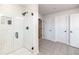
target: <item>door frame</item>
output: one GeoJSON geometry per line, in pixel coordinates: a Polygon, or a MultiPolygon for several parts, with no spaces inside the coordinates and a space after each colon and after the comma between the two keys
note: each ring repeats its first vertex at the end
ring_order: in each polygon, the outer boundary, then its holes
{"type": "Polygon", "coordinates": [[[43,27],[43,22],[41,18],[38,18],[38,39],[40,39],[39,36],[39,25],[40,27],[39,23],[41,20],[41,26],[42,24],[41,28],[41,32],[42,31],[41,34],[41,40],[43,37],[43,29],[42,29],[43,27]]]}

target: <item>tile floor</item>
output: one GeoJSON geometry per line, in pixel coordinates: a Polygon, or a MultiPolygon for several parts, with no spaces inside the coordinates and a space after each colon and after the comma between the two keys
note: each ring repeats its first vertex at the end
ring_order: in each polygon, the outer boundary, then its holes
{"type": "Polygon", "coordinates": [[[8,54],[9,55],[32,55],[32,53],[27,50],[28,49],[22,48],[20,49],[8,54]]]}
{"type": "MultiPolygon", "coordinates": [[[[71,46],[67,45],[63,43],[58,42],[54,42],[47,40],[44,39],[40,40],[39,46],[41,48],[38,50],[40,50],[38,54],[39,55],[79,55],[79,49],[77,48],[75,48],[71,46]]],[[[26,49],[25,48],[21,48],[21,49],[16,50],[5,55],[34,55],[26,49]]],[[[0,52],[1,55],[4,55],[3,51],[4,53],[5,51],[6,50],[2,50],[2,52],[0,52]]],[[[6,53],[7,53],[7,52],[6,51],[6,53]]]]}
{"type": "Polygon", "coordinates": [[[40,51],[38,55],[79,55],[79,49],[77,48],[72,47],[63,43],[58,42],[54,42],[47,40],[43,39],[41,40],[40,41],[40,45],[39,43],[40,47],[39,51],[40,49],[40,51]]]}

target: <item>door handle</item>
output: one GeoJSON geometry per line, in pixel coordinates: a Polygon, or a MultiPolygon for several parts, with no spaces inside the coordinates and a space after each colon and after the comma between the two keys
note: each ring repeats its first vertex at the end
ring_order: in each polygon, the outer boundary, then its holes
{"type": "Polygon", "coordinates": [[[16,31],[15,36],[18,40],[18,32],[17,33],[16,31]]]}
{"type": "Polygon", "coordinates": [[[66,30],[63,32],[68,32],[66,30]]]}
{"type": "Polygon", "coordinates": [[[72,31],[69,32],[72,33],[72,31]]]}

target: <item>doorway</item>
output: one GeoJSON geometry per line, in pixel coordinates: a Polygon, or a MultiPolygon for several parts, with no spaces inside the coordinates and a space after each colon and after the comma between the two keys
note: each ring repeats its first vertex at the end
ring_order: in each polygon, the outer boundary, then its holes
{"type": "Polygon", "coordinates": [[[39,17],[38,21],[39,23],[38,22],[39,27],[38,25],[39,29],[38,27],[39,35],[39,39],[42,39],[42,21],[39,17]]]}

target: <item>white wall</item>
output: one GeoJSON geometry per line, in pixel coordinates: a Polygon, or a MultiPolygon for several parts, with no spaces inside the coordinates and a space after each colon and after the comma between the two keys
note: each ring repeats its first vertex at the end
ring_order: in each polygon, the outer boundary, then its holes
{"type": "MultiPolygon", "coordinates": [[[[15,36],[15,32],[13,31],[14,28],[13,27],[16,25],[14,24],[15,22],[13,22],[14,20],[16,20],[16,17],[20,17],[20,20],[22,16],[22,13],[25,10],[23,9],[24,7],[21,7],[21,5],[9,5],[9,4],[2,4],[0,5],[0,15],[2,15],[2,16],[12,17],[12,25],[8,26],[8,24],[7,24],[7,19],[5,20],[6,21],[5,24],[2,25],[2,23],[1,26],[5,27],[4,30],[1,30],[1,34],[0,35],[4,35],[6,37],[2,39],[2,46],[3,47],[2,50],[5,50],[4,52],[9,52],[10,50],[13,50],[14,48],[16,49],[18,47],[19,48],[23,47],[23,38],[21,37],[21,39],[18,40],[18,42],[16,42],[17,40],[14,39],[15,36]],[[21,43],[17,46],[17,43],[21,43]],[[9,29],[12,28],[12,29],[9,29]],[[14,42],[14,41],[16,41],[14,42]],[[16,45],[14,46],[14,45],[16,45]],[[16,46],[17,46],[17,47],[16,46]]],[[[0,40],[4,36],[0,37],[0,40]]],[[[22,32],[19,30],[21,33],[22,34],[22,32]]],[[[15,30],[15,31],[17,31],[15,30]]],[[[1,18],[1,17],[0,17],[1,18]]],[[[0,22],[1,23],[1,22],[0,22]]],[[[21,27],[21,26],[20,26],[21,27]]],[[[1,28],[1,27],[0,27],[1,28]]],[[[1,51],[1,50],[0,50],[1,51]]]]}
{"type": "MultiPolygon", "coordinates": [[[[43,33],[43,39],[46,39],[51,40],[49,39],[47,38],[51,36],[49,35],[53,35],[53,38],[55,38],[55,24],[54,19],[51,19],[54,17],[55,19],[55,16],[64,15],[68,15],[72,14],[79,13],[79,8],[73,8],[75,9],[66,10],[59,12],[49,14],[45,15],[43,15],[43,31],[44,35],[43,33]],[[50,25],[53,25],[53,27],[51,28],[53,32],[52,34],[48,35],[49,31],[48,29],[50,29],[50,25]],[[51,21],[52,20],[52,23],[49,23],[49,21],[51,21]]],[[[53,41],[52,37],[51,39],[53,41]]]]}
{"type": "Polygon", "coordinates": [[[0,14],[11,16],[22,16],[23,10],[24,12],[24,7],[22,5],[14,4],[1,4],[0,7],[0,14]]]}
{"type": "Polygon", "coordinates": [[[42,15],[40,14],[38,14],[38,18],[41,18],[42,20],[42,15]]]}

